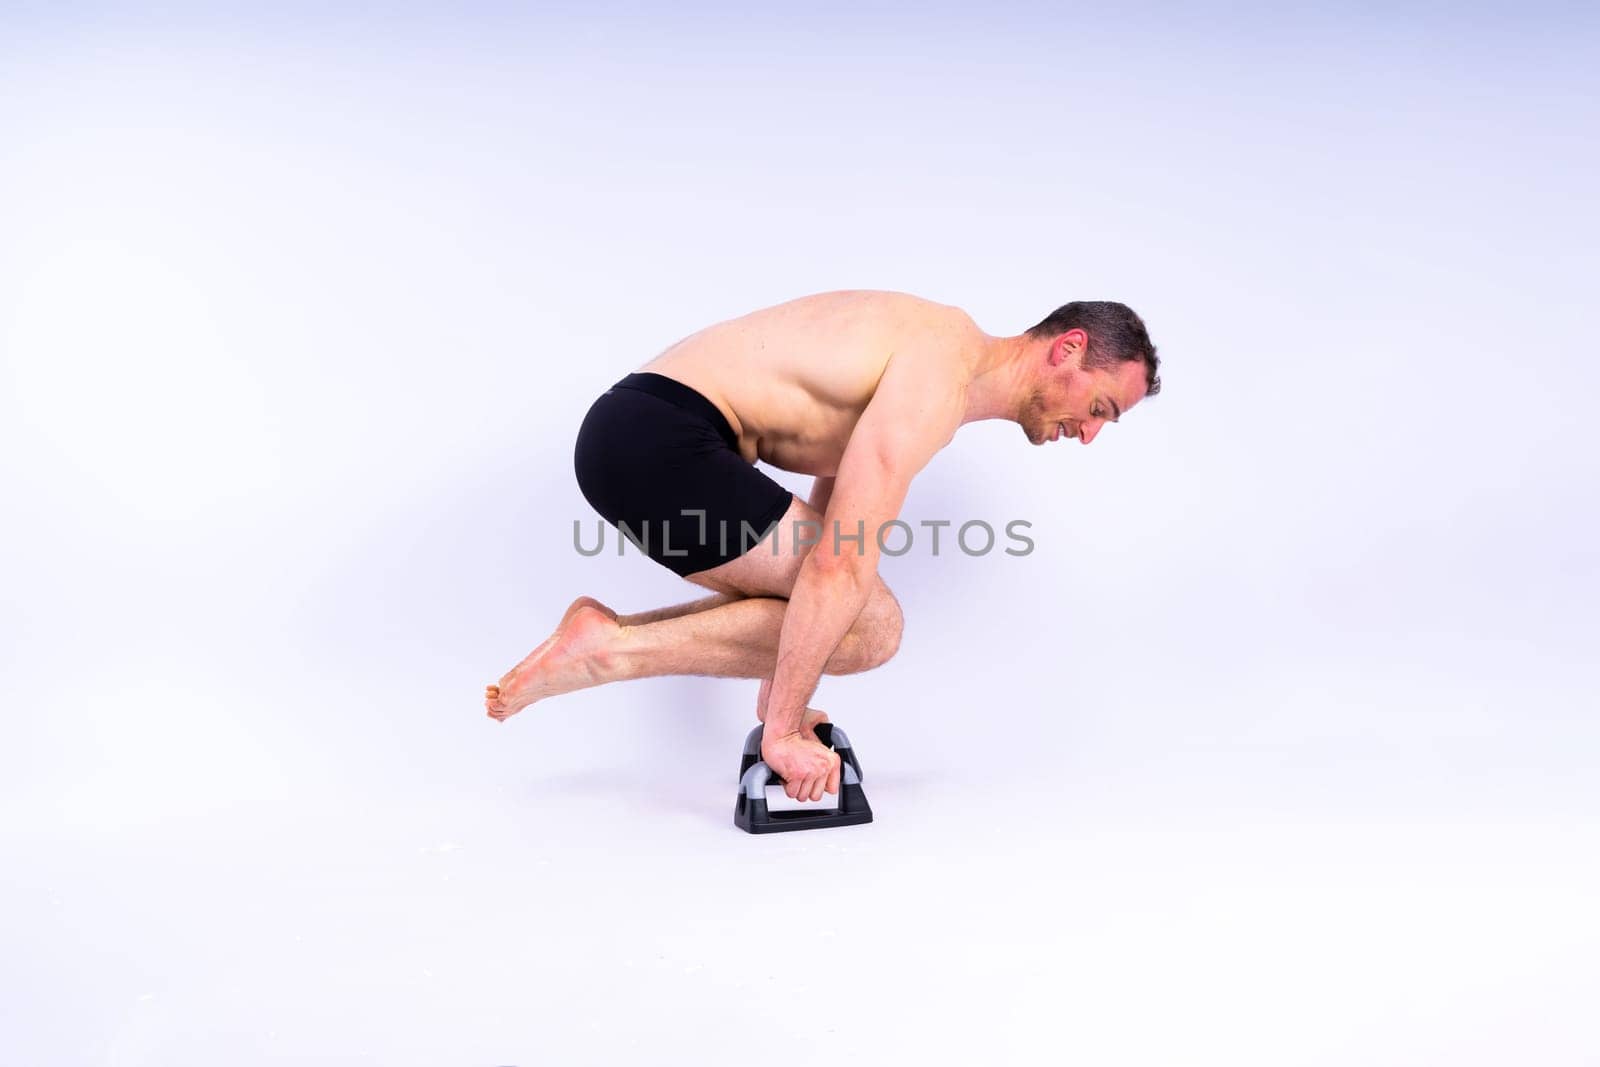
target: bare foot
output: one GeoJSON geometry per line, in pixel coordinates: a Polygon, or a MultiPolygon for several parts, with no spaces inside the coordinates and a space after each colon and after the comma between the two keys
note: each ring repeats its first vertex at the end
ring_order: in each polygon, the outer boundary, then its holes
{"type": "Polygon", "coordinates": [[[567,609],[553,633],[494,685],[487,686],[485,705],[490,717],[502,721],[537,700],[605,682],[606,651],[610,639],[619,629],[616,613],[597,600],[584,596],[576,599],[567,609]]]}

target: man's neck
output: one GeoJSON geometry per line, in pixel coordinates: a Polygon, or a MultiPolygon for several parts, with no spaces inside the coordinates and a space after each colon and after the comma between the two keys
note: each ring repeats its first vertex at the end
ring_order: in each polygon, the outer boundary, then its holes
{"type": "Polygon", "coordinates": [[[1024,334],[1012,337],[987,337],[968,383],[966,405],[962,424],[996,418],[1017,421],[1025,399],[1029,395],[1031,375],[1040,343],[1024,334]]]}

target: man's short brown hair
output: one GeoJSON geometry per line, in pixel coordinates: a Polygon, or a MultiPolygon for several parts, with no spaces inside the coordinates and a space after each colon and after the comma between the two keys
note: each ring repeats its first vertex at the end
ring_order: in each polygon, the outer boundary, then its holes
{"type": "Polygon", "coordinates": [[[1147,396],[1154,396],[1160,392],[1159,360],[1144,323],[1127,305],[1112,301],[1074,301],[1061,306],[1025,333],[1032,338],[1054,337],[1073,329],[1082,329],[1090,339],[1082,361],[1085,368],[1106,369],[1123,362],[1142,361],[1146,372],[1147,396]]]}

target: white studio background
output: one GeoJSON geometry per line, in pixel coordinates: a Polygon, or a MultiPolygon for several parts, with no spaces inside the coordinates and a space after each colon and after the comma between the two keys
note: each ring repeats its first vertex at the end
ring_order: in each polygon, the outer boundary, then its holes
{"type": "Polygon", "coordinates": [[[819,7],[777,15],[706,5],[330,13],[318,6],[128,9],[24,4],[0,9],[0,391],[5,611],[0,616],[0,1062],[68,1065],[819,1062],[1214,1064],[1595,1063],[1600,840],[1594,360],[1596,19],[1578,6],[1281,12],[1263,8],[819,7]],[[1145,316],[1165,359],[1165,389],[1094,444],[1031,448],[1012,424],[967,426],[914,486],[905,518],[1032,522],[1037,551],[1025,558],[918,550],[883,565],[908,614],[901,654],[877,673],[824,681],[816,699],[855,739],[878,822],[839,832],[746,837],[730,823],[739,744],[753,720],[754,682],[668,678],[581,692],[492,723],[480,696],[584,592],[631,612],[700,595],[639,556],[578,557],[571,522],[594,523],[570,471],[573,434],[597,392],[692,329],[811,291],[899,289],[965,307],[990,334],[1015,334],[1067,299],[1125,299],[1145,316]]]}

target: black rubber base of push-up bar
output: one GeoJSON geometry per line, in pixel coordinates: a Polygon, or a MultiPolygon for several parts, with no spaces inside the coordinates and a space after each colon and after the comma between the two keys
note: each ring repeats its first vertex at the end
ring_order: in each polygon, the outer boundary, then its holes
{"type": "Polygon", "coordinates": [[[761,727],[752,730],[747,740],[740,767],[740,785],[733,818],[738,827],[750,833],[768,833],[858,825],[873,822],[873,815],[862,788],[859,763],[843,731],[834,729],[831,723],[822,723],[814,729],[819,741],[838,752],[841,758],[839,804],[836,809],[768,811],[765,792],[768,784],[784,784],[760,758],[761,727]]]}

